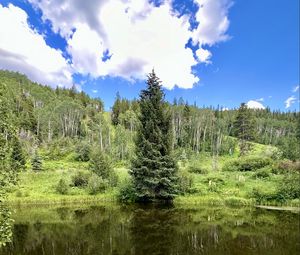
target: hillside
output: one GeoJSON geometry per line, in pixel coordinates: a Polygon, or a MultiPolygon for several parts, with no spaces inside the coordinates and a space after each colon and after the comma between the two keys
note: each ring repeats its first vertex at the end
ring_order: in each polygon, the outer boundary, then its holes
{"type": "MultiPolygon", "coordinates": [[[[130,163],[134,154],[134,140],[138,126],[139,102],[127,100],[118,95],[117,96],[111,112],[104,112],[103,100],[91,98],[83,92],[77,92],[74,86],[70,89],[58,88],[54,89],[31,82],[24,75],[0,70],[0,93],[12,137],[16,136],[26,164],[18,170],[13,169],[18,180],[16,185],[9,185],[8,201],[33,203],[48,202],[104,200],[115,200],[128,191],[130,163]],[[98,160],[98,153],[104,153],[118,180],[112,185],[91,173],[94,162],[98,160]]],[[[299,201],[298,175],[299,167],[299,148],[297,142],[297,136],[299,113],[264,110],[248,110],[252,117],[255,135],[249,142],[246,154],[241,157],[240,145],[235,130],[235,123],[238,110],[223,111],[217,108],[199,108],[194,105],[190,105],[181,98],[168,105],[168,109],[172,115],[174,157],[178,163],[180,180],[179,185],[180,195],[174,200],[178,203],[255,204],[281,204],[298,205],[299,201]]],[[[9,149],[5,160],[9,162],[14,149],[9,149]]],[[[8,145],[12,148],[16,139],[6,139],[8,145]]],[[[4,127],[3,134],[8,131],[4,127]]]]}

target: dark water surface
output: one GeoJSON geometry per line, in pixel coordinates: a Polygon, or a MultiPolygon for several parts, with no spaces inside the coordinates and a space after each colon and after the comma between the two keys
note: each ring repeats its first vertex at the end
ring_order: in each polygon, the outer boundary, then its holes
{"type": "Polygon", "coordinates": [[[53,207],[42,206],[36,207],[14,207],[12,216],[15,221],[13,227],[13,241],[0,250],[0,254],[37,255],[59,255],[70,254],[79,255],[83,254],[100,255],[189,255],[201,254],[222,255],[255,255],[277,255],[282,254],[287,255],[300,254],[299,235],[299,214],[285,211],[271,211],[263,209],[253,208],[198,207],[189,209],[179,207],[145,206],[121,206],[109,204],[93,206],[53,207]]]}

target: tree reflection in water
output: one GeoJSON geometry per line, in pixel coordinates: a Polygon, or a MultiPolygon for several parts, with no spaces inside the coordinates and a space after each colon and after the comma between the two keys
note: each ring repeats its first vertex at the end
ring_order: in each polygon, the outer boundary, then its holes
{"type": "Polygon", "coordinates": [[[50,254],[63,255],[67,254],[102,255],[197,255],[201,254],[210,255],[227,255],[231,254],[260,255],[298,254],[300,250],[299,243],[299,214],[288,212],[278,212],[252,208],[223,208],[207,207],[187,209],[175,207],[154,205],[137,206],[101,205],[100,206],[62,207],[58,208],[36,207],[16,208],[16,213],[12,216],[15,220],[13,227],[13,240],[0,250],[0,254],[19,255],[31,255],[50,254]]]}

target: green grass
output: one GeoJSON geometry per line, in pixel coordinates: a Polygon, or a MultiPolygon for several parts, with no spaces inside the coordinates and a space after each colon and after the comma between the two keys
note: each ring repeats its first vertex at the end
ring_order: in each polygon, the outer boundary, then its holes
{"type": "MultiPolygon", "coordinates": [[[[270,173],[267,178],[256,178],[253,172],[222,171],[223,164],[232,159],[237,158],[237,154],[230,156],[224,156],[218,157],[217,169],[213,169],[213,162],[211,157],[207,154],[195,155],[191,160],[196,162],[208,172],[204,174],[199,174],[193,173],[194,185],[191,194],[181,195],[175,198],[175,204],[181,204],[185,205],[189,204],[228,205],[232,206],[239,205],[253,205],[257,203],[253,195],[253,190],[258,191],[267,196],[276,192],[276,188],[278,184],[284,177],[284,175],[270,173]]],[[[109,189],[103,193],[91,196],[86,188],[70,187],[67,195],[59,194],[56,190],[56,186],[60,179],[64,179],[67,183],[71,183],[71,178],[79,171],[88,172],[88,163],[72,161],[72,157],[67,156],[65,160],[51,161],[44,160],[44,170],[39,172],[34,172],[30,170],[20,173],[18,186],[14,187],[8,195],[8,203],[36,204],[43,203],[47,204],[60,203],[67,203],[105,201],[116,201],[118,191],[118,187],[109,189]]],[[[263,155],[270,150],[275,149],[268,146],[254,144],[251,155],[263,155]]],[[[129,176],[128,169],[121,167],[115,167],[120,184],[129,176]]],[[[293,206],[299,206],[299,199],[288,201],[283,205],[293,206]]],[[[264,201],[259,204],[270,205],[282,205],[281,203],[274,201],[264,201]]],[[[188,164],[183,164],[179,163],[180,168],[188,168],[188,164]]]]}

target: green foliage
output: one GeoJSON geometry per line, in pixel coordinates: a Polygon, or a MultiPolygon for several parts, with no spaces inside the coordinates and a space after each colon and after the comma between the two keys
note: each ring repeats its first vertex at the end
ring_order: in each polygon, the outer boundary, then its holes
{"type": "Polygon", "coordinates": [[[91,146],[87,143],[79,143],[76,148],[76,155],[75,160],[83,162],[86,162],[90,160],[90,158],[91,146]]]}
{"type": "Polygon", "coordinates": [[[258,170],[254,173],[253,172],[252,178],[257,179],[262,179],[269,178],[270,176],[270,172],[271,174],[272,168],[269,166],[265,166],[267,167],[264,167],[258,170]]]}
{"type": "Polygon", "coordinates": [[[192,174],[188,171],[184,169],[180,169],[178,172],[178,189],[181,194],[192,193],[195,191],[194,186],[194,178],[193,174],[192,174]]]}
{"type": "Polygon", "coordinates": [[[118,195],[117,196],[119,201],[122,202],[129,203],[136,202],[137,200],[136,192],[132,179],[128,178],[127,178],[122,182],[121,183],[119,187],[118,195]]]}
{"type": "Polygon", "coordinates": [[[130,173],[132,177],[136,192],[139,201],[168,200],[172,200],[175,196],[177,192],[176,188],[177,176],[176,177],[177,168],[176,164],[171,154],[172,152],[172,140],[171,117],[170,113],[166,104],[164,101],[164,95],[159,80],[153,71],[148,75],[147,88],[140,93],[140,114],[139,118],[140,122],[140,127],[138,130],[136,142],[136,157],[133,161],[130,173]]]}
{"type": "Polygon", "coordinates": [[[189,163],[188,167],[188,171],[192,173],[201,174],[206,174],[208,173],[208,169],[204,167],[201,163],[202,162],[196,161],[191,161],[193,162],[189,163]]]}
{"type": "Polygon", "coordinates": [[[69,188],[69,186],[65,180],[66,179],[60,179],[58,183],[55,188],[58,193],[64,195],[68,194],[69,188]]]}
{"type": "Polygon", "coordinates": [[[43,170],[43,164],[41,156],[39,155],[37,151],[36,151],[31,161],[32,169],[34,171],[39,171],[43,170]]]}
{"type": "Polygon", "coordinates": [[[225,171],[254,171],[258,169],[262,168],[271,164],[272,162],[273,161],[269,158],[256,156],[246,156],[248,157],[244,157],[236,159],[230,160],[224,164],[223,169],[225,171]]]}
{"type": "Polygon", "coordinates": [[[22,146],[19,140],[20,139],[15,138],[13,143],[11,155],[11,166],[14,171],[18,171],[26,169],[25,168],[26,161],[25,158],[24,153],[22,149],[22,146]]]}
{"type": "Polygon", "coordinates": [[[285,176],[282,181],[279,185],[278,190],[278,194],[282,195],[285,199],[285,200],[292,199],[299,199],[300,197],[300,177],[299,173],[290,173],[285,176]]]}
{"type": "Polygon", "coordinates": [[[89,173],[81,171],[79,171],[74,175],[72,177],[72,185],[76,187],[86,187],[88,184],[88,182],[90,175],[89,173]]]}
{"type": "Polygon", "coordinates": [[[245,155],[247,151],[249,151],[250,150],[248,141],[254,140],[255,138],[255,125],[253,116],[251,112],[247,107],[245,103],[242,103],[239,109],[238,110],[236,118],[233,124],[234,135],[240,140],[240,153],[241,155],[245,155]]]}
{"type": "Polygon", "coordinates": [[[300,173],[300,161],[296,161],[296,162],[289,160],[280,160],[273,164],[272,169],[272,173],[277,174],[294,173],[300,173]]]}
{"type": "Polygon", "coordinates": [[[295,137],[288,137],[284,139],[279,143],[279,146],[283,153],[283,157],[294,161],[296,160],[300,160],[300,149],[299,142],[300,140],[295,137]]]}
{"type": "Polygon", "coordinates": [[[94,195],[98,194],[99,193],[104,192],[109,186],[109,185],[108,181],[103,179],[99,176],[95,174],[92,174],[89,179],[87,189],[88,187],[89,194],[94,195]]]}
{"type": "Polygon", "coordinates": [[[11,242],[13,233],[12,230],[13,221],[11,218],[11,213],[9,209],[1,204],[1,200],[0,203],[0,250],[1,248],[1,247],[6,246],[7,243],[11,242]]]}
{"type": "Polygon", "coordinates": [[[91,171],[109,183],[109,185],[113,187],[117,185],[118,179],[116,174],[113,168],[109,158],[108,155],[104,154],[105,153],[99,150],[96,150],[92,155],[90,161],[89,167],[91,171]]]}

